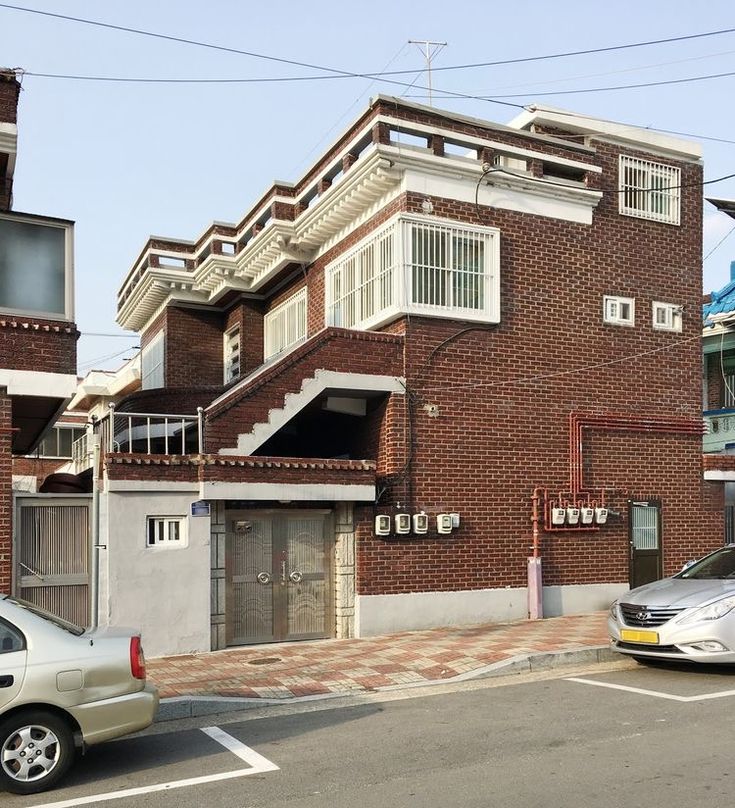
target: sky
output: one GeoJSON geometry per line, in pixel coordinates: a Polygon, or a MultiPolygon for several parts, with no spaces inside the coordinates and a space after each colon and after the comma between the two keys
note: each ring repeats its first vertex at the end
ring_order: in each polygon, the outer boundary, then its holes
{"type": "MultiPolygon", "coordinates": [[[[432,80],[434,106],[502,123],[510,121],[524,105],[539,102],[625,123],[702,137],[706,181],[735,173],[735,75],[641,88],[599,89],[735,72],[735,31],[683,41],[584,55],[451,70],[445,68],[601,48],[735,28],[733,0],[659,0],[594,3],[589,0],[517,0],[513,2],[371,0],[371,4],[328,0],[258,3],[223,0],[93,1],[89,0],[17,0],[16,6],[247,51],[244,55],[11,9],[0,0],[0,66],[23,69],[13,209],[75,220],[76,322],[80,331],[77,368],[82,376],[92,368],[115,368],[134,353],[138,335],[124,333],[115,321],[117,291],[150,234],[195,241],[213,220],[238,222],[275,179],[296,182],[334,139],[366,108],[370,97],[381,92],[428,103],[423,48],[408,40],[435,40],[432,80]],[[134,83],[45,78],[30,73],[146,79],[258,79],[239,83],[134,83]],[[385,80],[338,75],[323,68],[350,73],[414,71],[385,80]],[[496,101],[443,95],[443,91],[470,96],[489,96],[496,101]]],[[[729,280],[730,262],[735,259],[735,222],[707,204],[704,214],[704,292],[719,288],[729,280]]],[[[705,186],[705,195],[735,200],[735,178],[705,186]]]]}

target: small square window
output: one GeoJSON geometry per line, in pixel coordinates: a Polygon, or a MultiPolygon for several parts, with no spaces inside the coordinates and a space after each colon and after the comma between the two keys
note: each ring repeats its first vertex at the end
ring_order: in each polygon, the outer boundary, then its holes
{"type": "Polygon", "coordinates": [[[635,303],[634,299],[630,298],[611,296],[604,296],[603,303],[603,318],[605,323],[617,325],[633,326],[635,322],[635,303]]]}
{"type": "Polygon", "coordinates": [[[179,547],[186,546],[186,535],[185,531],[186,521],[185,517],[155,516],[149,516],[147,519],[147,547],[179,547]]]}
{"type": "Polygon", "coordinates": [[[652,324],[654,329],[681,332],[682,328],[682,315],[683,309],[682,305],[654,301],[652,305],[652,324]]]}

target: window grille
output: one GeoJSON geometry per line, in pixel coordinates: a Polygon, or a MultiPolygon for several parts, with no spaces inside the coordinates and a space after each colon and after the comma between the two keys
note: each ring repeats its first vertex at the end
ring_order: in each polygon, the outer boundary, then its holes
{"type": "Polygon", "coordinates": [[[409,222],[404,225],[410,229],[410,244],[409,264],[411,277],[410,302],[417,306],[437,307],[481,311],[485,309],[486,287],[486,270],[485,252],[490,236],[455,226],[409,222]]]}
{"type": "Polygon", "coordinates": [[[403,312],[495,322],[499,321],[498,231],[490,228],[474,228],[426,217],[403,215],[370,236],[328,268],[327,279],[327,324],[349,328],[368,328],[376,326],[403,312]]]}
{"type": "Polygon", "coordinates": [[[680,197],[681,173],[679,168],[636,158],[620,154],[619,171],[619,213],[656,221],[678,225],[680,221],[680,197]]]}
{"type": "Polygon", "coordinates": [[[148,345],[143,348],[141,359],[141,387],[143,390],[163,387],[165,383],[164,374],[164,365],[165,347],[164,334],[162,330],[156,336],[148,345]]]}
{"type": "Polygon", "coordinates": [[[236,379],[240,376],[241,368],[240,355],[241,351],[240,328],[237,326],[224,334],[224,381],[226,384],[236,379]]]}
{"type": "Polygon", "coordinates": [[[328,319],[330,325],[348,328],[358,327],[378,314],[394,305],[396,238],[395,223],[380,231],[361,244],[358,249],[339,261],[330,271],[331,295],[331,308],[328,319]]]}
{"type": "Polygon", "coordinates": [[[307,338],[307,292],[305,287],[266,314],[264,320],[265,337],[264,342],[264,355],[265,361],[307,338]]]}

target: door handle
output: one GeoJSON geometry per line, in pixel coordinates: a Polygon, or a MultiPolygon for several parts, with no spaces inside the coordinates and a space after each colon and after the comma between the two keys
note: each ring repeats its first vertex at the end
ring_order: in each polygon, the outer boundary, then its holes
{"type": "Polygon", "coordinates": [[[2,675],[0,678],[0,688],[6,688],[11,687],[14,683],[14,675],[2,675]]]}
{"type": "Polygon", "coordinates": [[[271,574],[267,572],[261,572],[256,575],[258,583],[265,585],[271,583],[272,579],[271,574]]]}
{"type": "Polygon", "coordinates": [[[298,584],[302,581],[303,575],[300,571],[292,571],[289,576],[291,582],[298,584]]]}

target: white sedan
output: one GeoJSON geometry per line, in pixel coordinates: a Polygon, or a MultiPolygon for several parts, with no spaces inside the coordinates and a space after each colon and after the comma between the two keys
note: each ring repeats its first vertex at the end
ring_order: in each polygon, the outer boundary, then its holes
{"type": "Polygon", "coordinates": [[[612,649],[644,661],[650,659],[686,660],[703,663],[735,663],[735,545],[727,545],[692,564],[675,576],[644,585],[631,591],[612,604],[608,618],[608,628],[612,649]]]}
{"type": "Polygon", "coordinates": [[[152,722],[158,705],[158,694],[154,687],[146,684],[145,662],[139,634],[125,629],[99,629],[86,631],[23,601],[0,594],[0,789],[21,794],[43,791],[55,785],[73,762],[77,751],[84,751],[85,747],[145,728],[152,722]]]}

